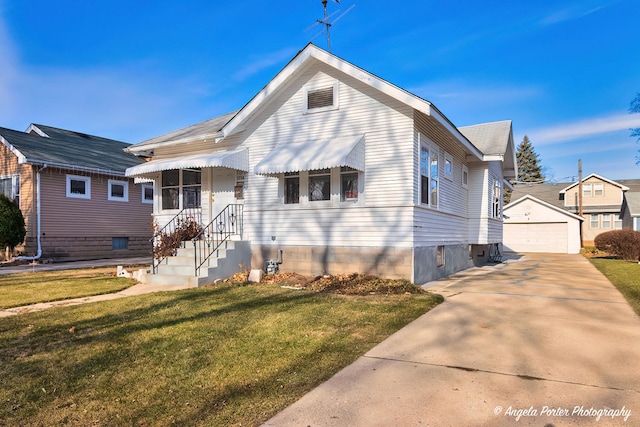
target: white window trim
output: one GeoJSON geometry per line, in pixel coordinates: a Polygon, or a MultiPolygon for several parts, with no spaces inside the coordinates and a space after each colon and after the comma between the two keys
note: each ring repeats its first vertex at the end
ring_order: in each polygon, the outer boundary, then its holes
{"type": "Polygon", "coordinates": [[[583,193],[583,197],[592,197],[593,193],[592,184],[590,183],[583,183],[582,189],[583,193]],[[587,189],[588,187],[588,191],[587,189]]]}
{"type": "Polygon", "coordinates": [[[20,194],[20,189],[19,174],[10,174],[12,175],[8,175],[0,176],[0,180],[9,179],[11,179],[11,193],[10,198],[12,199],[16,199],[20,194]]]}
{"type": "Polygon", "coordinates": [[[468,189],[469,173],[468,167],[465,165],[462,166],[461,184],[463,188],[468,189]],[[465,175],[467,179],[466,180],[468,182],[465,182],[465,177],[465,175]]]}
{"type": "Polygon", "coordinates": [[[66,174],[66,197],[68,198],[91,199],[91,178],[87,176],[82,176],[72,175],[66,174]],[[85,181],[85,194],[81,194],[71,193],[71,180],[81,181],[85,181]]]}
{"type": "Polygon", "coordinates": [[[322,84],[318,83],[309,85],[304,89],[303,108],[303,114],[311,114],[318,113],[335,110],[339,109],[340,102],[339,101],[339,83],[336,79],[331,86],[331,84],[322,84]],[[333,105],[325,107],[309,109],[308,104],[308,93],[314,91],[327,88],[333,86],[333,105]]]}
{"type": "Polygon", "coordinates": [[[609,230],[607,229],[612,229],[613,222],[612,218],[612,214],[608,214],[606,213],[602,215],[602,229],[609,230]],[[608,223],[609,224],[607,228],[606,223],[608,223]]]}
{"type": "Polygon", "coordinates": [[[594,183],[592,189],[594,198],[595,197],[604,197],[604,184],[602,183],[594,183]],[[601,194],[596,194],[597,190],[601,192],[601,194]]]}
{"type": "Polygon", "coordinates": [[[153,193],[155,197],[155,190],[153,185],[151,184],[142,184],[141,187],[141,202],[145,204],[153,204],[154,201],[153,198],[150,200],[145,199],[145,189],[147,188],[151,188],[153,192],[153,193]]]}
{"type": "Polygon", "coordinates": [[[452,180],[453,178],[453,173],[454,165],[452,155],[445,151],[444,154],[444,177],[447,179],[452,180]],[[450,168],[450,172],[448,174],[447,171],[447,163],[451,164],[450,168]]]}
{"type": "Polygon", "coordinates": [[[590,229],[600,229],[600,215],[598,214],[590,214],[590,229]],[[594,216],[596,220],[595,223],[596,226],[594,228],[594,216]]]}
{"type": "Polygon", "coordinates": [[[129,194],[128,189],[128,181],[125,181],[109,179],[108,182],[108,201],[128,202],[129,199],[128,194],[129,194]],[[117,197],[112,195],[112,185],[121,185],[124,186],[123,197],[117,197]]]}

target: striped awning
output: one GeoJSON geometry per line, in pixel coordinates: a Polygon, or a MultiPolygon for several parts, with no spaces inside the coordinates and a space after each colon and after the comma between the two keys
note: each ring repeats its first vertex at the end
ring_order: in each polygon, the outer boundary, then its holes
{"type": "Polygon", "coordinates": [[[310,140],[299,142],[293,142],[283,143],[277,146],[255,166],[254,173],[266,175],[290,172],[295,172],[346,166],[364,172],[365,164],[365,155],[364,134],[356,136],[310,140]]]}
{"type": "Polygon", "coordinates": [[[125,175],[128,177],[141,176],[160,171],[177,169],[219,167],[223,167],[248,172],[249,168],[248,152],[245,148],[240,150],[229,151],[207,154],[201,154],[161,160],[152,160],[146,163],[126,169],[125,175]]]}

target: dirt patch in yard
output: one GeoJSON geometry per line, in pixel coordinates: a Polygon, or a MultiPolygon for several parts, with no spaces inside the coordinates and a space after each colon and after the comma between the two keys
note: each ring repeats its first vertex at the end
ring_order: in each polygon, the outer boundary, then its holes
{"type": "MultiPolygon", "coordinates": [[[[315,277],[305,276],[295,273],[280,273],[263,276],[261,283],[308,290],[315,292],[324,292],[345,295],[381,295],[414,294],[429,293],[422,288],[413,284],[409,280],[386,279],[371,275],[366,275],[355,273],[317,276],[315,277]]],[[[248,284],[248,273],[239,273],[218,283],[239,284],[248,284]]]]}

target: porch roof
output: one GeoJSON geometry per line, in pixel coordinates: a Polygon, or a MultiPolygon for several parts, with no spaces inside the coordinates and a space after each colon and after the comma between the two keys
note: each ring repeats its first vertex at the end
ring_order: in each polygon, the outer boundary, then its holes
{"type": "Polygon", "coordinates": [[[191,168],[222,167],[248,172],[249,168],[248,153],[246,149],[186,156],[176,158],[161,160],[153,160],[137,166],[126,169],[125,175],[129,177],[146,175],[155,172],[167,170],[191,168]]]}
{"type": "Polygon", "coordinates": [[[336,138],[283,143],[277,146],[254,167],[255,174],[272,174],[303,171],[347,166],[360,171],[364,171],[365,165],[365,155],[364,134],[354,136],[336,138]]]}

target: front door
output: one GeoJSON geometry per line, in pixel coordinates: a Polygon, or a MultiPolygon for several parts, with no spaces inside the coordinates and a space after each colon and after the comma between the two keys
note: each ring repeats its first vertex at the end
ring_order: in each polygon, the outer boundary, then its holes
{"type": "Polygon", "coordinates": [[[227,205],[236,203],[238,202],[235,196],[236,174],[235,170],[224,168],[215,168],[212,170],[211,193],[210,197],[211,209],[211,216],[210,221],[214,219],[227,205]]]}

